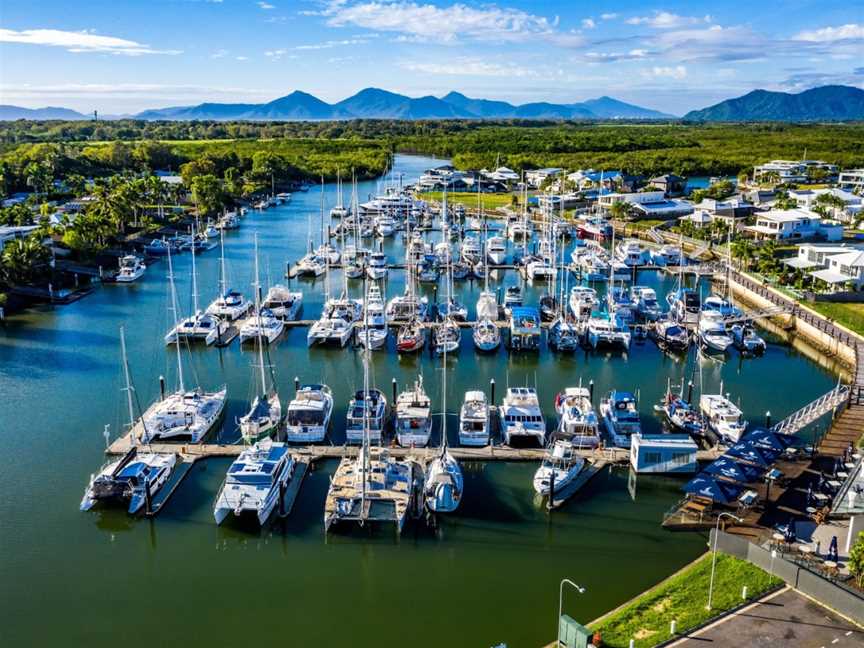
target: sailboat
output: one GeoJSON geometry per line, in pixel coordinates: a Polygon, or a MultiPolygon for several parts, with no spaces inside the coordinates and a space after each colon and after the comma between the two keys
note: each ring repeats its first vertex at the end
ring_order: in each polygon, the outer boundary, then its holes
{"type": "Polygon", "coordinates": [[[268,309],[261,307],[260,299],[261,289],[259,276],[258,245],[258,237],[256,232],[254,241],[255,251],[255,279],[254,283],[256,314],[241,327],[239,332],[241,344],[249,340],[272,343],[282,335],[285,326],[284,321],[268,309]]]}
{"type": "Polygon", "coordinates": [[[447,287],[447,313],[442,322],[435,330],[435,351],[439,354],[444,354],[458,351],[461,338],[461,330],[456,320],[458,316],[455,311],[457,310],[455,301],[452,296],[452,278],[449,273],[449,268],[450,264],[448,262],[447,287]]]}
{"type": "MultiPolygon", "coordinates": [[[[214,428],[223,413],[228,388],[223,385],[217,392],[206,392],[199,386],[187,391],[184,379],[180,336],[175,336],[174,343],[176,351],[178,378],[178,390],[170,394],[163,394],[162,398],[150,406],[142,416],[143,431],[142,442],[149,443],[157,439],[188,438],[191,443],[199,443],[214,428]]],[[[172,314],[176,322],[177,314],[177,300],[173,272],[172,256],[169,251],[168,259],[172,314]]]]}
{"type": "Polygon", "coordinates": [[[451,513],[457,509],[461,501],[464,485],[463,475],[458,462],[447,449],[447,421],[446,398],[447,391],[446,378],[447,374],[446,359],[447,351],[445,347],[442,360],[442,410],[441,451],[429,464],[427,468],[424,489],[424,498],[427,509],[433,513],[451,513]]]}
{"type": "Polygon", "coordinates": [[[356,338],[359,345],[373,349],[382,349],[386,344],[388,333],[388,328],[383,296],[376,282],[370,282],[363,304],[363,324],[357,328],[356,338]]]}
{"type": "MultiPolygon", "coordinates": [[[[259,371],[257,376],[260,380],[256,394],[249,411],[238,421],[242,438],[245,443],[254,443],[278,430],[282,420],[282,409],[280,400],[275,387],[275,381],[271,373],[271,385],[268,391],[264,360],[264,337],[259,334],[256,338],[259,371]]],[[[256,264],[255,305],[257,325],[259,330],[263,330],[262,311],[260,307],[260,289],[258,281],[257,254],[257,234],[256,237],[256,264]]]]}
{"type": "MultiPolygon", "coordinates": [[[[81,511],[89,510],[99,502],[118,501],[126,503],[129,514],[136,514],[167,482],[176,464],[176,453],[167,453],[139,452],[136,435],[132,431],[130,450],[120,459],[110,461],[104,465],[99,472],[91,477],[79,507],[81,511]]],[[[125,380],[125,388],[129,419],[128,425],[131,432],[135,426],[135,416],[133,404],[133,389],[127,359],[124,328],[120,327],[120,334],[122,361],[125,380]]],[[[109,437],[109,426],[105,427],[106,445],[109,437]]]]}
{"type": "Polygon", "coordinates": [[[231,289],[228,285],[224,249],[224,233],[220,229],[220,269],[219,294],[206,310],[206,313],[231,321],[236,320],[246,315],[252,307],[252,302],[244,297],[241,292],[231,289]]]}

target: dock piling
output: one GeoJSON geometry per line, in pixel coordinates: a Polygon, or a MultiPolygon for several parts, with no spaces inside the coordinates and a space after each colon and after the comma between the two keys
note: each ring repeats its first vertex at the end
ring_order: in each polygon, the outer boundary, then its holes
{"type": "Polygon", "coordinates": [[[589,399],[591,404],[593,405],[594,401],[594,387],[595,387],[593,379],[592,378],[589,382],[589,399]]]}
{"type": "Polygon", "coordinates": [[[772,419],[770,410],[766,412],[766,418],[765,427],[769,429],[771,428],[771,421],[772,419]]]}
{"type": "Polygon", "coordinates": [[[160,391],[160,400],[164,400],[165,399],[166,389],[166,385],[164,376],[160,375],[159,379],[160,391]]]}
{"type": "Polygon", "coordinates": [[[299,391],[300,383],[299,377],[295,376],[294,381],[295,397],[299,391]]]}
{"type": "Polygon", "coordinates": [[[395,408],[397,397],[397,389],[398,385],[395,377],[391,379],[392,397],[392,404],[395,408]]]}
{"type": "Polygon", "coordinates": [[[688,391],[687,402],[691,404],[692,404],[693,389],[694,385],[692,380],[688,382],[688,391]]]}
{"type": "Polygon", "coordinates": [[[490,382],[490,400],[489,402],[490,406],[494,406],[495,400],[495,379],[491,377],[490,382]]]}

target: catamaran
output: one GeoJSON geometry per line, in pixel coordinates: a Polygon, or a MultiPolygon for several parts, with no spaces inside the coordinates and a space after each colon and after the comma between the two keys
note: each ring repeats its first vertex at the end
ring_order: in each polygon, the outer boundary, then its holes
{"type": "Polygon", "coordinates": [[[484,392],[477,390],[466,392],[460,411],[459,441],[462,446],[485,446],[489,444],[490,438],[490,409],[484,392]]]}
{"type": "Polygon", "coordinates": [[[411,388],[399,394],[396,401],[395,410],[395,428],[397,441],[401,447],[424,447],[428,444],[431,433],[432,422],[431,415],[431,401],[423,388],[423,379],[421,375],[411,388]]]}
{"type": "Polygon", "coordinates": [[[572,482],[584,468],[585,460],[574,452],[573,444],[568,441],[560,440],[555,440],[547,452],[533,478],[533,485],[535,492],[544,497],[563,488],[572,482]]]}
{"type": "Polygon", "coordinates": [[[233,321],[245,316],[252,307],[252,302],[244,297],[240,292],[230,288],[228,282],[224,250],[224,235],[220,230],[220,269],[219,294],[216,298],[207,308],[206,312],[226,320],[233,321]]]}
{"type": "Polygon", "coordinates": [[[546,426],[535,388],[526,387],[507,388],[505,396],[499,409],[500,425],[505,444],[511,445],[516,438],[533,440],[541,447],[545,446],[546,438],[546,426]]]}
{"type": "Polygon", "coordinates": [[[294,443],[321,443],[325,438],[328,430],[333,409],[333,399],[331,390],[327,385],[319,384],[305,384],[299,386],[294,398],[290,401],[287,412],[285,428],[286,436],[286,441],[294,443]]]}
{"type": "Polygon", "coordinates": [[[297,464],[285,444],[274,442],[269,438],[260,441],[242,451],[229,468],[214,505],[214,517],[217,524],[221,524],[231,513],[237,518],[247,514],[254,514],[259,524],[264,526],[283,496],[288,484],[294,476],[297,464]]]}

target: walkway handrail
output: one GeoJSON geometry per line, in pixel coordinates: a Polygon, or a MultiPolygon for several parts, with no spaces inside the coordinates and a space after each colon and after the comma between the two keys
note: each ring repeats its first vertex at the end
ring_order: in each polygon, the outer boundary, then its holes
{"type": "Polygon", "coordinates": [[[835,388],[795,412],[772,427],[771,431],[784,434],[793,434],[800,430],[824,415],[847,402],[850,394],[850,386],[838,384],[835,388]]]}

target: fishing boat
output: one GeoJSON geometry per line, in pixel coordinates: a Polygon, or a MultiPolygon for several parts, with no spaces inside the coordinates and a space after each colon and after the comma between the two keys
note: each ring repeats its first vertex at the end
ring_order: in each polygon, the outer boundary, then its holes
{"type": "Polygon", "coordinates": [[[749,322],[739,322],[732,325],[729,329],[734,345],[742,354],[749,355],[763,355],[767,348],[767,345],[765,341],[756,331],[754,326],[749,322]]]}
{"type": "Polygon", "coordinates": [[[637,399],[632,393],[614,390],[601,400],[600,411],[604,426],[611,441],[616,447],[630,448],[631,438],[634,434],[641,433],[641,424],[637,399]]]}
{"type": "Polygon", "coordinates": [[[302,310],[303,294],[301,291],[291,291],[290,288],[280,284],[276,284],[269,288],[261,304],[262,308],[268,310],[276,317],[284,321],[293,321],[297,320],[302,310]]]}
{"type": "Polygon", "coordinates": [[[426,338],[425,329],[422,323],[419,319],[412,319],[400,327],[397,333],[397,351],[400,353],[411,353],[416,352],[423,348],[426,338]]]}
{"type": "Polygon", "coordinates": [[[565,487],[577,477],[585,466],[585,460],[574,452],[574,444],[564,440],[555,440],[547,452],[533,478],[533,485],[535,492],[544,497],[565,487]]]}
{"type": "Polygon", "coordinates": [[[319,384],[303,384],[298,387],[294,397],[288,405],[285,427],[285,441],[295,443],[320,443],[324,440],[328,431],[333,409],[333,399],[331,390],[327,385],[319,384]]]}
{"type": "Polygon", "coordinates": [[[134,255],[126,255],[119,259],[119,268],[115,278],[116,283],[130,283],[135,281],[141,277],[147,269],[142,259],[134,255]]]}
{"type": "Polygon", "coordinates": [[[555,407],[559,420],[555,436],[568,441],[575,447],[584,448],[595,448],[600,444],[599,421],[591,400],[591,393],[589,389],[580,386],[566,388],[555,397],[555,407]]]}
{"type": "Polygon", "coordinates": [[[462,446],[482,447],[488,445],[490,440],[490,409],[484,392],[477,390],[466,392],[460,411],[459,442],[462,446]]]}
{"type": "Polygon", "coordinates": [[[723,441],[730,443],[737,443],[745,433],[748,423],[743,417],[743,413],[723,392],[721,384],[721,394],[701,394],[699,402],[700,411],[704,416],[710,429],[716,433],[723,441]]]}
{"type": "Polygon", "coordinates": [[[630,291],[631,300],[635,307],[637,314],[642,320],[652,322],[658,320],[662,314],[662,310],[658,302],[656,293],[653,288],[642,286],[633,286],[630,291]]]}
{"type": "Polygon", "coordinates": [[[395,408],[395,419],[394,424],[397,442],[401,447],[424,447],[428,444],[432,428],[431,401],[424,390],[422,376],[419,376],[411,388],[400,393],[397,398],[395,408]]]}
{"type": "Polygon", "coordinates": [[[488,318],[484,318],[477,321],[472,328],[472,337],[476,350],[483,352],[490,352],[495,350],[500,346],[501,338],[500,330],[494,321],[488,318]]]}
{"type": "Polygon", "coordinates": [[[700,347],[703,351],[721,353],[725,353],[734,342],[716,311],[703,312],[699,320],[697,332],[697,336],[700,347]]]}
{"type": "Polygon", "coordinates": [[[233,514],[237,518],[247,515],[254,515],[259,525],[264,526],[273,512],[278,507],[288,485],[294,476],[297,464],[285,444],[271,441],[268,437],[241,451],[229,468],[214,505],[214,517],[217,525],[222,524],[228,516],[233,514]]]}
{"type": "Polygon", "coordinates": [[[507,388],[505,396],[499,409],[500,427],[505,445],[512,445],[515,440],[527,440],[534,441],[540,448],[546,445],[546,426],[535,388],[525,387],[507,388]]]}
{"type": "Polygon", "coordinates": [[[464,486],[464,478],[458,462],[448,450],[446,401],[447,391],[446,349],[442,359],[442,389],[441,393],[442,407],[441,443],[439,452],[432,458],[427,467],[423,491],[424,500],[427,510],[433,513],[450,513],[456,510],[461,502],[464,486]]]}
{"type": "Polygon", "coordinates": [[[675,321],[667,319],[657,320],[649,330],[649,335],[657,344],[662,350],[680,353],[685,352],[689,349],[690,341],[690,331],[684,326],[675,321]]]}

